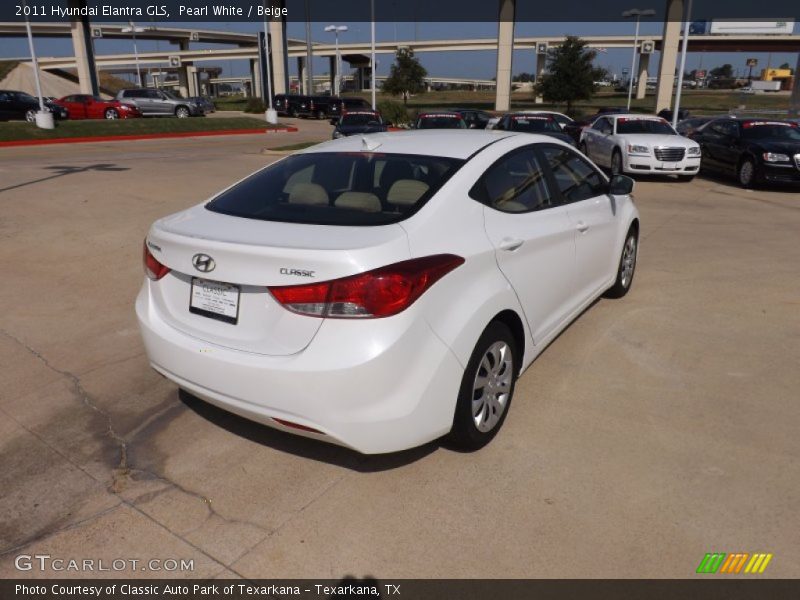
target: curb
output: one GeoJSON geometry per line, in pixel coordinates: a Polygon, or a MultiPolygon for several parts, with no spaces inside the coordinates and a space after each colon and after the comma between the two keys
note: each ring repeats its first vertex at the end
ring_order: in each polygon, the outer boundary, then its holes
{"type": "Polygon", "coordinates": [[[266,129],[228,130],[210,131],[164,133],[143,134],[112,136],[99,136],[24,140],[0,141],[0,148],[7,147],[31,146],[72,143],[84,143],[143,140],[177,138],[222,136],[231,135],[246,135],[280,133],[289,133],[299,131],[296,127],[291,126],[282,128],[266,129]]]}

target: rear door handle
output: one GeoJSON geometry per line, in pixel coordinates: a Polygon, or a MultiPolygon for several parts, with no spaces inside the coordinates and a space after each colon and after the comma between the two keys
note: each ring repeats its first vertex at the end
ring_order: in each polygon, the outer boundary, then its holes
{"type": "Polygon", "coordinates": [[[515,251],[523,245],[524,241],[525,240],[509,238],[504,238],[499,244],[499,249],[506,251],[515,251]]]}
{"type": "Polygon", "coordinates": [[[582,233],[585,233],[589,228],[589,226],[582,221],[579,221],[576,225],[577,230],[582,233]]]}

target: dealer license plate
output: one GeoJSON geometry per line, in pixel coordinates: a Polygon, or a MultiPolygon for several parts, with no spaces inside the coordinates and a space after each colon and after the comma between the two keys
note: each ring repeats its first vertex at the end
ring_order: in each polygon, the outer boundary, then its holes
{"type": "Polygon", "coordinates": [[[240,287],[230,284],[198,278],[192,278],[189,311],[193,313],[232,324],[236,324],[238,319],[240,287]]]}

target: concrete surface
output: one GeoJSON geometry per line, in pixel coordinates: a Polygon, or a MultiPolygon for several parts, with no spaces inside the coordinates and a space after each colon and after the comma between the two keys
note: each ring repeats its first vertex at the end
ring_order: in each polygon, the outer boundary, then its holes
{"type": "MultiPolygon", "coordinates": [[[[302,134],[149,141],[0,150],[0,569],[0,578],[97,575],[15,570],[14,561],[19,554],[44,554],[67,559],[194,559],[194,571],[169,575],[201,577],[543,577],[691,577],[706,552],[773,552],[766,576],[799,577],[800,481],[800,368],[800,194],[781,191],[742,191],[725,181],[640,182],[635,195],[642,214],[642,248],[633,290],[624,300],[600,300],[559,337],[521,378],[510,416],[497,440],[476,454],[461,454],[435,444],[397,455],[367,457],[258,426],[184,396],[147,366],[136,326],[132,303],[142,280],[141,243],[150,222],[198,201],[275,158],[259,155],[264,146],[297,143],[302,134]]],[[[126,571],[99,575],[162,576],[162,571],[126,571]]]]}

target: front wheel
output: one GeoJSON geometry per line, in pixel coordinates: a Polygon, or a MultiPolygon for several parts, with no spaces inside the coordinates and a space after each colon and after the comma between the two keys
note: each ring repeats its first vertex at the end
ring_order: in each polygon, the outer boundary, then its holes
{"type": "Polygon", "coordinates": [[[35,122],[36,118],[36,112],[38,111],[32,110],[27,110],[25,114],[25,118],[27,122],[31,123],[35,122]]]}
{"type": "Polygon", "coordinates": [[[755,181],[755,165],[752,159],[745,159],[740,165],[738,171],[738,181],[743,188],[748,188],[752,187],[755,181]]]}
{"type": "Polygon", "coordinates": [[[635,272],[638,250],[638,237],[637,232],[632,229],[630,229],[626,237],[618,267],[617,276],[614,285],[604,295],[609,298],[620,298],[626,295],[630,289],[635,272]]]}
{"type": "Polygon", "coordinates": [[[115,120],[119,118],[119,116],[118,112],[114,109],[109,109],[105,111],[104,118],[108,120],[115,120]]]}
{"type": "Polygon", "coordinates": [[[175,112],[176,117],[179,118],[188,118],[190,115],[189,109],[185,107],[178,107],[175,112]]]}
{"type": "Polygon", "coordinates": [[[619,149],[615,149],[613,152],[611,162],[611,172],[612,176],[620,175],[623,174],[622,158],[619,149]]]}
{"type": "Polygon", "coordinates": [[[678,180],[682,182],[686,182],[686,183],[690,182],[694,179],[695,175],[678,175],[678,180]]]}
{"type": "Polygon", "coordinates": [[[514,393],[516,378],[520,363],[515,341],[509,328],[503,323],[496,321],[488,326],[479,339],[464,372],[455,411],[453,425],[449,437],[454,444],[464,450],[478,450],[490,442],[502,426],[507,415],[514,393]]]}

